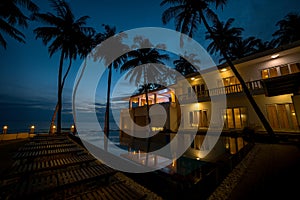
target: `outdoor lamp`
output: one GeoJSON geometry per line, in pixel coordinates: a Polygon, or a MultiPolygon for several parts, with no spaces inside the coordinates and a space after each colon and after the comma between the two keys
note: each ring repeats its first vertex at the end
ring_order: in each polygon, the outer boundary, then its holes
{"type": "Polygon", "coordinates": [[[30,134],[33,134],[35,130],[35,126],[33,124],[30,128],[30,134]]]}
{"type": "Polygon", "coordinates": [[[73,125],[72,124],[70,130],[73,134],[75,131],[75,126],[73,125]]]}
{"type": "Polygon", "coordinates": [[[6,134],[7,132],[8,126],[6,125],[4,126],[3,127],[3,134],[6,134]]]}

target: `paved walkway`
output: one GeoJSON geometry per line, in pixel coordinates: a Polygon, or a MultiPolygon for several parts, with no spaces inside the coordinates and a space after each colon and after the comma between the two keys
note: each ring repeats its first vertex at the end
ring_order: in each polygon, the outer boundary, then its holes
{"type": "Polygon", "coordinates": [[[288,144],[267,144],[257,143],[249,153],[243,160],[227,177],[209,198],[209,200],[220,199],[224,200],[227,199],[231,200],[270,199],[299,199],[299,192],[300,186],[299,182],[300,178],[300,150],[299,146],[288,144]]]}
{"type": "Polygon", "coordinates": [[[161,200],[161,198],[146,188],[138,184],[121,173],[105,165],[96,159],[87,151],[67,136],[48,136],[37,136],[31,139],[21,140],[5,141],[0,144],[0,159],[2,164],[0,166],[0,199],[39,199],[43,200],[54,199],[100,199],[119,200],[123,199],[132,200],[161,200]]]}

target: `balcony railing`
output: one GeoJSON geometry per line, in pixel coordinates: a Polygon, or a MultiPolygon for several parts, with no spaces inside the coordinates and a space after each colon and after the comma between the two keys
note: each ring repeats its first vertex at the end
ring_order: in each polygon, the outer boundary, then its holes
{"type": "Polygon", "coordinates": [[[275,96],[285,94],[295,93],[299,93],[300,91],[300,72],[296,72],[298,73],[293,73],[291,74],[274,77],[262,80],[262,85],[263,83],[266,92],[266,96],[275,96]]]}
{"type": "MultiPolygon", "coordinates": [[[[200,101],[208,101],[210,96],[222,95],[226,94],[226,95],[242,93],[243,91],[241,84],[236,84],[235,85],[231,85],[223,87],[215,88],[214,88],[207,90],[201,91],[196,93],[199,102],[200,101]]],[[[246,84],[248,88],[252,94],[262,94],[264,93],[264,89],[261,80],[255,80],[257,81],[246,82],[246,84]]],[[[188,94],[179,95],[179,100],[183,100],[183,101],[191,99],[191,94],[190,94],[186,93],[188,94]]]]}

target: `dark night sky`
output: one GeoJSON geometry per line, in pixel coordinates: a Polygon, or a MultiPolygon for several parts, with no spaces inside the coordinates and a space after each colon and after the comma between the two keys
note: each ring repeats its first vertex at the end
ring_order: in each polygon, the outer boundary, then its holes
{"type": "MultiPolygon", "coordinates": [[[[35,40],[32,30],[42,24],[34,22],[24,31],[26,38],[26,44],[22,44],[15,41],[4,35],[8,43],[7,51],[0,47],[1,62],[0,75],[0,126],[15,121],[21,121],[25,124],[37,123],[40,121],[49,121],[52,115],[52,111],[56,102],[56,90],[58,63],[59,61],[58,52],[50,59],[46,47],[42,44],[41,40],[35,40]]],[[[161,21],[161,15],[166,7],[160,7],[160,0],[153,0],[149,1],[143,0],[119,0],[115,1],[109,0],[93,0],[89,1],[77,0],[71,0],[70,4],[76,16],[89,15],[88,25],[93,26],[96,30],[101,31],[101,23],[117,26],[117,31],[123,31],[135,28],[144,27],[161,27],[174,29],[174,23],[172,22],[165,26],[161,21]]],[[[228,0],[228,4],[223,11],[217,10],[220,20],[226,20],[231,17],[235,18],[234,27],[243,27],[245,30],[243,34],[244,37],[253,36],[266,40],[270,40],[272,34],[276,29],[275,23],[281,19],[289,12],[295,12],[299,13],[300,1],[296,0],[277,1],[271,0],[228,0]]],[[[75,77],[78,69],[82,62],[81,60],[77,60],[74,64],[67,81],[64,93],[64,107],[65,119],[71,120],[71,95],[75,77]]],[[[203,40],[205,32],[201,26],[195,39],[206,48],[208,42],[203,40]]],[[[48,1],[35,1],[40,7],[42,12],[52,11],[48,5],[48,1]]]]}

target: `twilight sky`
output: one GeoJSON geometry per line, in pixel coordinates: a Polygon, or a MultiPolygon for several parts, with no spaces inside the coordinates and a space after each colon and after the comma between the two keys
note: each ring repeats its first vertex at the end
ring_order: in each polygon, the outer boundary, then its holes
{"type": "MultiPolygon", "coordinates": [[[[54,107],[56,103],[56,94],[57,75],[59,59],[59,52],[50,59],[47,50],[40,40],[35,40],[34,35],[32,33],[34,28],[44,25],[36,22],[30,22],[30,27],[22,32],[26,34],[26,44],[19,43],[4,35],[8,43],[7,49],[0,47],[1,64],[0,71],[0,126],[15,122],[22,122],[22,126],[27,127],[31,124],[37,124],[43,121],[50,121],[54,107]]],[[[123,31],[135,28],[146,27],[159,27],[175,29],[173,21],[164,26],[161,21],[161,16],[166,7],[160,7],[161,0],[95,0],[88,1],[78,0],[69,0],[71,6],[77,18],[84,15],[91,16],[87,25],[94,27],[98,31],[102,31],[101,23],[116,26],[117,31],[123,31]]],[[[269,0],[228,0],[228,4],[223,11],[219,10],[216,12],[221,20],[226,20],[231,17],[236,19],[232,26],[245,28],[243,37],[254,36],[266,40],[270,40],[272,34],[277,28],[275,25],[277,21],[282,19],[288,12],[300,12],[300,0],[294,0],[279,1],[269,0]]],[[[77,60],[73,65],[65,86],[64,93],[64,113],[63,120],[71,122],[72,117],[71,112],[71,96],[74,82],[77,71],[82,63],[82,60],[77,60]]],[[[42,12],[53,12],[46,0],[41,1],[33,0],[40,8],[42,12]]],[[[203,40],[205,32],[201,26],[195,38],[200,44],[206,47],[208,42],[203,40]]],[[[105,88],[102,93],[105,94],[105,88]]],[[[100,104],[104,102],[100,100],[100,104]]],[[[70,123],[66,123],[68,127],[70,123]]]]}

